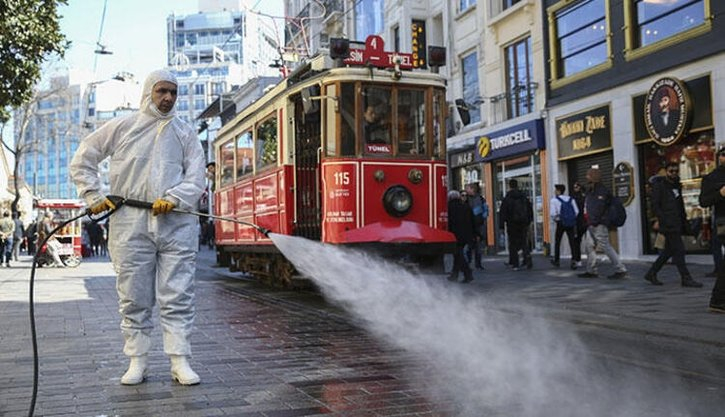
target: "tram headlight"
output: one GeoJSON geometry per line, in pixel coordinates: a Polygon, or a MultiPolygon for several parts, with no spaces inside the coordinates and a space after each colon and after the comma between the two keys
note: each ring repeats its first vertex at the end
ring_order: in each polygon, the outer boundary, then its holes
{"type": "Polygon", "coordinates": [[[412,209],[413,199],[409,190],[403,186],[397,185],[389,188],[385,193],[383,197],[383,204],[386,211],[391,215],[397,217],[401,217],[408,213],[412,209]]]}

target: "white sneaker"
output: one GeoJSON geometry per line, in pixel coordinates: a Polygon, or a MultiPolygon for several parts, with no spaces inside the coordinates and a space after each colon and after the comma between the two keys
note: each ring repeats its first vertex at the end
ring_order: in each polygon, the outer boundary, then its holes
{"type": "Polygon", "coordinates": [[[132,356],[130,359],[130,364],[128,369],[121,379],[121,384],[126,385],[137,385],[143,382],[147,375],[148,356],[144,355],[142,356],[132,356]]]}
{"type": "Polygon", "coordinates": [[[171,367],[171,374],[173,379],[182,385],[195,385],[200,383],[200,377],[191,369],[186,356],[180,355],[170,355],[171,367]]]}

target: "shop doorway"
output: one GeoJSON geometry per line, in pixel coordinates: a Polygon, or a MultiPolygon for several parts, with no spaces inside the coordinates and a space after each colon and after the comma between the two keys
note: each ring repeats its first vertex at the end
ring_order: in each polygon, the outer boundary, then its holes
{"type": "Polygon", "coordinates": [[[494,181],[493,194],[495,202],[494,225],[497,231],[495,244],[496,252],[500,254],[507,253],[508,245],[506,233],[499,228],[500,220],[499,210],[508,189],[508,184],[511,179],[517,179],[519,189],[528,196],[533,205],[534,221],[529,231],[529,241],[533,251],[538,252],[543,251],[543,222],[545,218],[543,211],[543,202],[541,180],[541,168],[539,154],[530,154],[494,163],[494,181]]]}

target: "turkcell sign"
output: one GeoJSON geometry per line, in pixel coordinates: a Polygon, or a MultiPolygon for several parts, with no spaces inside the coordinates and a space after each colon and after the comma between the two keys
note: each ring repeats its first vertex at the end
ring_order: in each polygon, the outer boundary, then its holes
{"type": "Polygon", "coordinates": [[[483,162],[492,160],[496,160],[539,149],[544,149],[545,145],[544,128],[543,119],[536,119],[512,127],[481,136],[477,138],[475,157],[477,162],[483,162]]]}

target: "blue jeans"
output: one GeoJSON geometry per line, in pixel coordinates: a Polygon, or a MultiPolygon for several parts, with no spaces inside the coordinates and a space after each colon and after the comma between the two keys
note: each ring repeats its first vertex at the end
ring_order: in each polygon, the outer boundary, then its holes
{"type": "Polygon", "coordinates": [[[9,264],[12,255],[13,241],[12,237],[11,237],[4,240],[2,245],[2,250],[0,253],[0,263],[6,262],[5,263],[9,264]]]}

